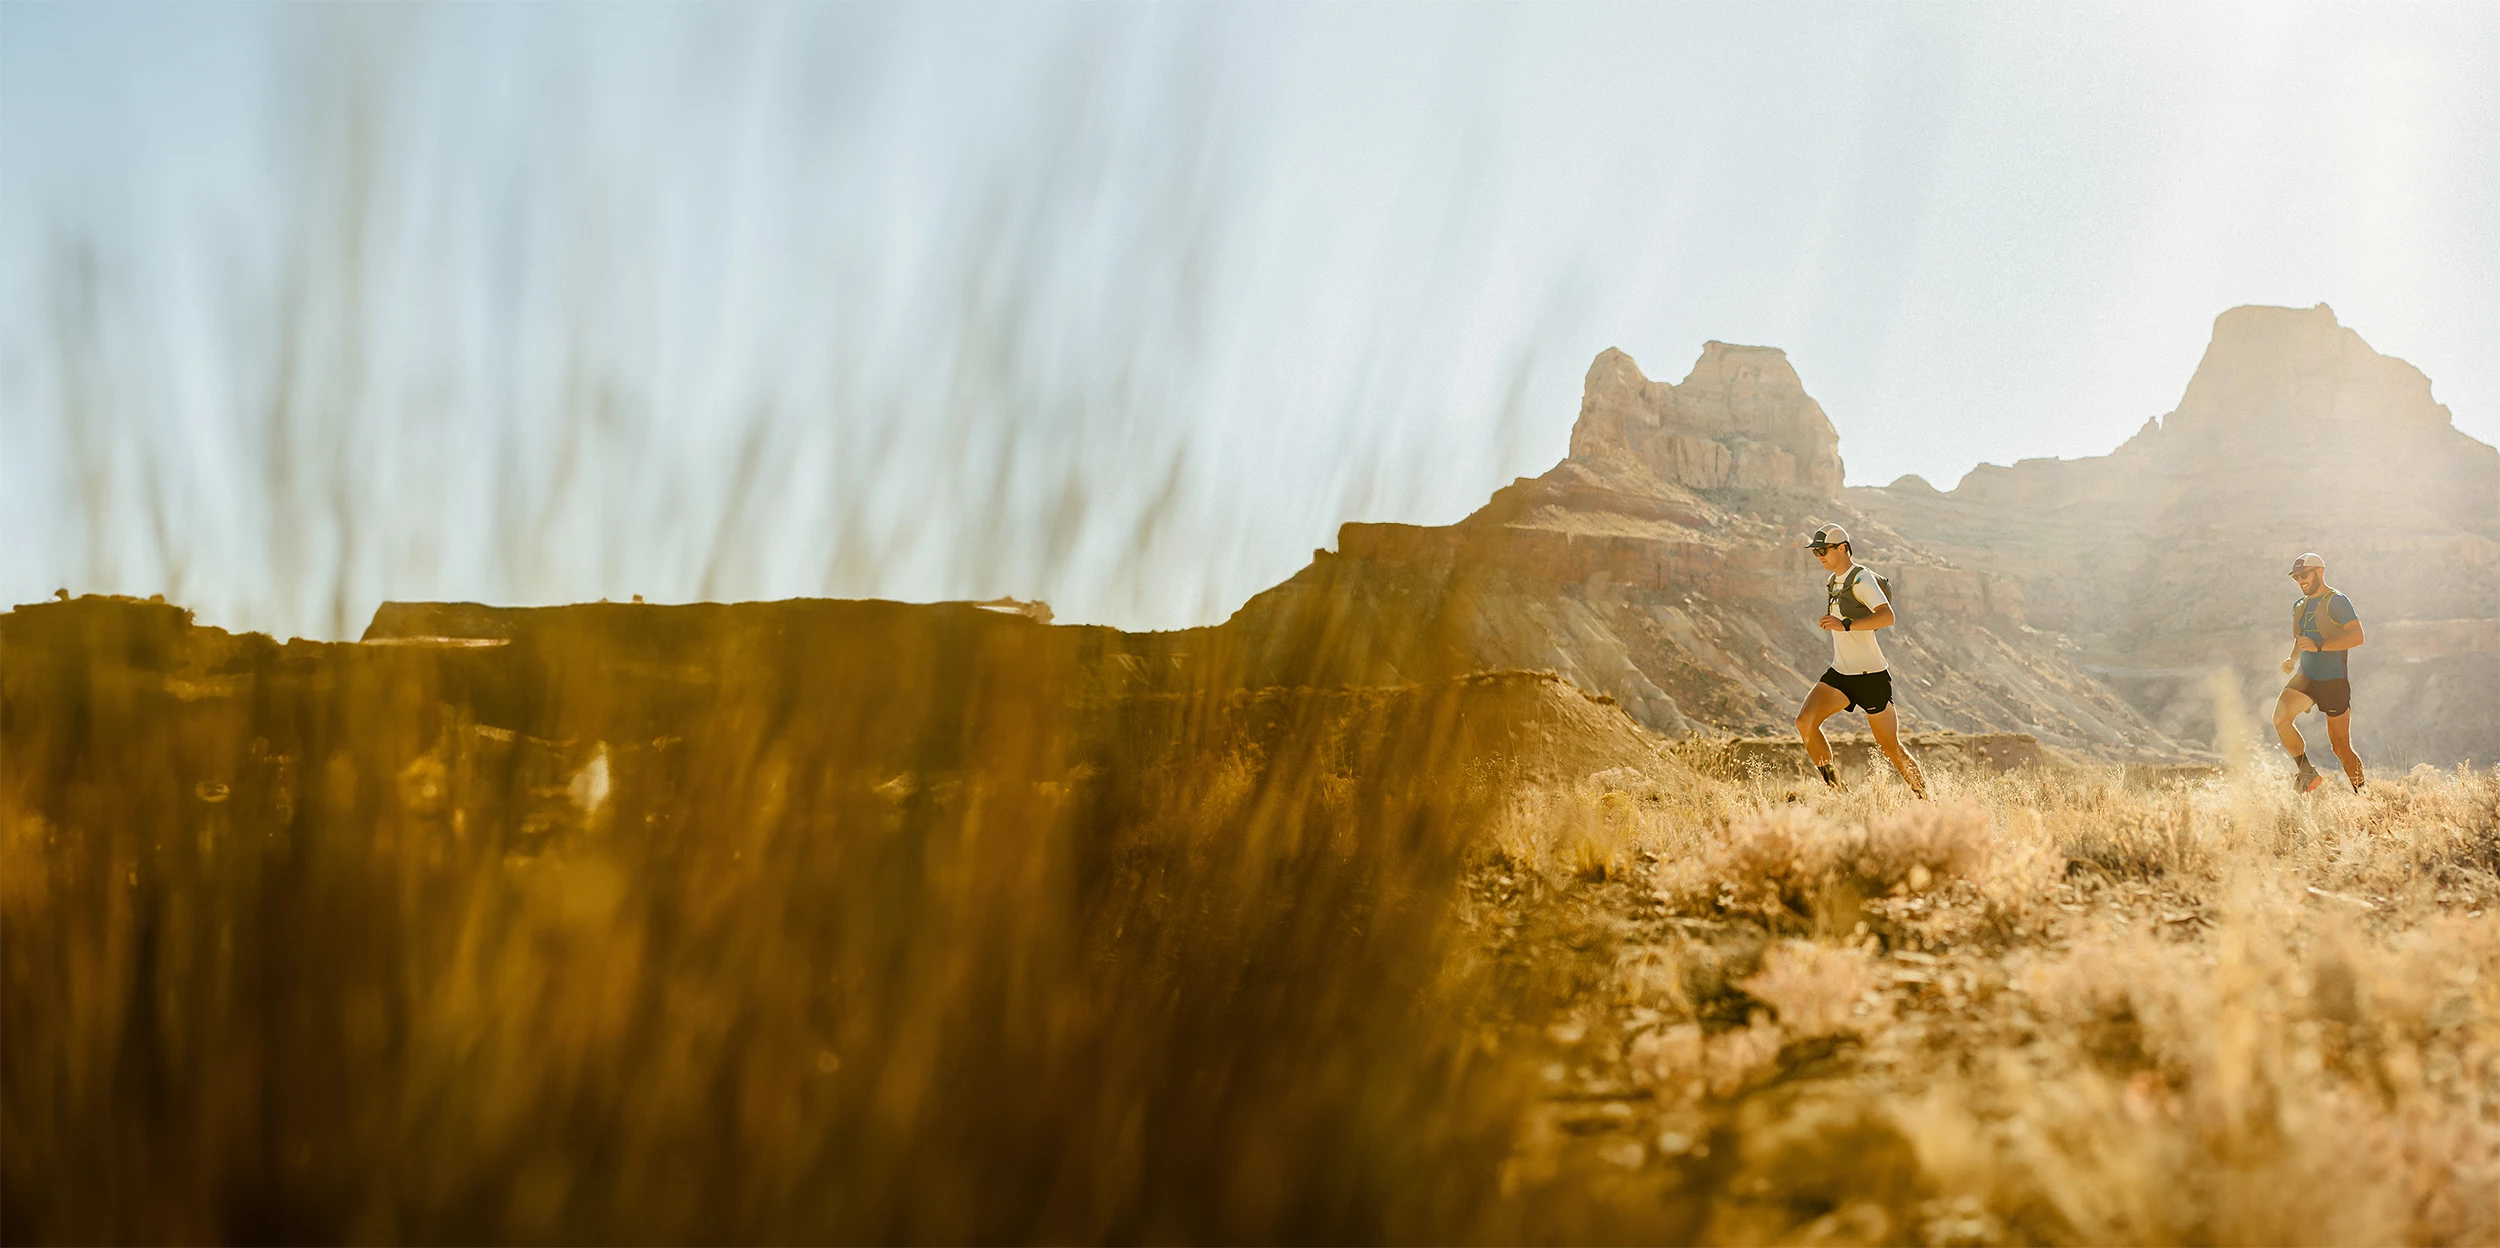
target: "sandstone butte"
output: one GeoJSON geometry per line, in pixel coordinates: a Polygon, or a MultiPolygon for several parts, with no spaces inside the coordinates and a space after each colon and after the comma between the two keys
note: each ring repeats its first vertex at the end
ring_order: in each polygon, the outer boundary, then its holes
{"type": "Polygon", "coordinates": [[[2489,588],[2500,575],[2500,453],[2456,431],[2419,370],[2373,351],[2323,305],[2310,310],[2246,307],[2225,312],[2180,404],[2107,457],[1978,467],[1948,493],[1911,476],[1884,488],[1844,488],[1838,433],[1780,350],[1709,342],[1683,382],[1662,384],[1611,348],[1592,363],[1567,459],[1537,478],[1517,480],[1453,526],[1347,523],[1330,550],[1214,627],[1140,634],[951,606],[809,603],[508,609],[461,603],[389,603],[376,613],[365,642],[504,641],[595,680],[667,678],[696,695],[722,657],[871,618],[879,636],[1032,630],[1012,651],[1051,670],[1059,698],[1086,703],[1233,690],[1423,686],[1480,672],[1549,671],[1661,735],[1784,735],[1794,707],[1827,662],[1818,575],[1798,539],[1823,520],[1845,522],[1903,602],[1903,625],[1885,636],[1910,729],[2026,735],[2074,757],[2151,760],[2211,757],[2220,671],[2251,710],[2271,700],[2294,591],[2282,573],[2295,553],[2315,548],[2361,607],[2371,640],[2354,661],[2364,749],[2382,764],[2500,759],[2500,629],[2489,588]]]}

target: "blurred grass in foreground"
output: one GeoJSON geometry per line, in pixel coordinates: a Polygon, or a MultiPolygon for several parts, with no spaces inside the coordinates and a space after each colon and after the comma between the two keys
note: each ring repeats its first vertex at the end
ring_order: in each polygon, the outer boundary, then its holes
{"type": "Polygon", "coordinates": [[[0,1228],[9,1240],[585,1241],[2490,1242],[2500,1212],[2500,776],[2422,770],[2304,799],[2248,756],[2214,779],[2144,785],[2118,769],[1931,772],[1941,802],[1919,805],[1883,776],[1835,794],[1714,742],[1658,743],[1552,677],[1505,673],[1393,690],[1195,688],[1180,652],[1216,638],[1043,627],[965,607],[787,603],[728,608],[571,607],[499,644],[286,645],[189,627],[173,607],[92,601],[17,610],[0,622],[0,949],[0,1228]]]}
{"type": "Polygon", "coordinates": [[[1310,754],[1126,764],[1084,742],[1067,705],[1074,674],[1027,621],[899,608],[844,635],[733,641],[690,678],[715,681],[719,700],[665,724],[584,652],[522,663],[512,647],[322,647],[185,629],[171,607],[15,612],[7,626],[5,1175],[9,1240],[1334,1240],[1439,1237],[1469,1226],[1501,1154],[1500,1101],[1444,1021],[1455,986],[1438,977],[1471,799],[1431,766],[1447,714],[1353,744],[1362,784],[1310,754]]]}

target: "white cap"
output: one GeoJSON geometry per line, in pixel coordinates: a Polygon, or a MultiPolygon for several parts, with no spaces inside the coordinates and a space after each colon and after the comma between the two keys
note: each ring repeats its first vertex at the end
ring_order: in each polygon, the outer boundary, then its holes
{"type": "Polygon", "coordinates": [[[1817,549],[1850,543],[1851,539],[1845,529],[1837,523],[1821,525],[1814,532],[1808,544],[1810,548],[1817,549]]]}
{"type": "Polygon", "coordinates": [[[2295,559],[2291,569],[2294,574],[2310,569],[2322,569],[2326,566],[2322,556],[2315,552],[2304,552],[2295,559]]]}

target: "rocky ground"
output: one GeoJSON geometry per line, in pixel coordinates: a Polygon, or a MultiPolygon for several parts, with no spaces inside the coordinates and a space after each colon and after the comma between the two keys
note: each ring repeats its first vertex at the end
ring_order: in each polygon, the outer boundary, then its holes
{"type": "Polygon", "coordinates": [[[2500,817],[2490,779],[2437,774],[2383,782],[2379,793],[2296,806],[2253,792],[2225,801],[2228,779],[2132,786],[2116,775],[1986,780],[1965,774],[1948,812],[1908,810],[1881,783],[1836,803],[1793,783],[1757,789],[1723,827],[1692,833],[1677,792],[1618,793],[1621,860],[1600,871],[1536,870],[1532,836],[1469,877],[1467,917],[1504,984],[1511,1042],[1531,1047],[1546,1092],[1524,1129],[1508,1181],[1573,1191],[1584,1216],[1573,1236],[1725,1242],[2479,1242],[2500,1227],[2500,1008],[2489,979],[2500,967],[2500,817]],[[2333,1130],[2365,1131],[2391,1153],[2349,1170],[2333,1130]],[[1798,869],[1833,839],[1851,842],[1827,868],[1798,869]],[[2263,825],[2270,853],[2242,839],[2263,825]]]}

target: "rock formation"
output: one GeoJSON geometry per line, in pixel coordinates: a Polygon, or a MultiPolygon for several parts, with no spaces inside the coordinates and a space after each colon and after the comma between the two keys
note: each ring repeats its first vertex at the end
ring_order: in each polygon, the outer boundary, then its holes
{"type": "Polygon", "coordinates": [[[1690,489],[1792,489],[1827,498],[1840,492],[1843,476],[1836,431],[1779,349],[1737,346],[1711,341],[1682,385],[1649,382],[1628,354],[1611,348],[1599,355],[1587,375],[1581,412],[1571,440],[1572,458],[1597,458],[1612,452],[1629,452],[1663,482],[1690,489]]]}
{"type": "Polygon", "coordinates": [[[1837,433],[1779,350],[1711,342],[1683,384],[1654,383],[1620,350],[1604,351],[1591,367],[1569,458],[1541,477],[1517,481],[1457,525],[1345,524],[1338,545],[1286,582],[1255,597],[1221,629],[1241,649],[1245,682],[1397,683],[1480,669],[1548,669],[1615,700],[1657,732],[1784,732],[1796,705],[1829,661],[1830,643],[1819,631],[1822,573],[1799,546],[1815,523],[1839,518],[1860,537],[1860,554],[1894,579],[1905,624],[1885,636],[1910,724],[1929,729],[2031,732],[2054,747],[2108,757],[2188,753],[2064,655],[2057,640],[2028,626],[2018,584],[1941,559],[1843,501],[1837,433]]]}
{"type": "MultiPolygon", "coordinates": [[[[2365,750],[2382,762],[2500,757],[2500,633],[2488,587],[2500,578],[2500,453],[2457,432],[2417,369],[2377,354],[2323,308],[2228,311],[2180,406],[2104,458],[1979,467],[1947,493],[1912,475],[1886,488],[1844,489],[1837,432],[1780,350],[1710,342],[1681,384],[1652,382],[1626,353],[1607,349],[1591,365],[1568,458],[1540,477],[1518,480],[1454,526],[1352,523],[1299,574],[1255,596],[1222,626],[1153,634],[1059,627],[1077,697],[1102,699],[1244,689],[1412,685],[1487,671],[1552,671],[1661,734],[1787,734],[1789,717],[1831,654],[1819,629],[1822,574],[1798,544],[1817,523],[1839,519],[1856,535],[1861,559],[1891,575],[1903,621],[1883,638],[1910,729],[2030,734],[2056,752],[2112,759],[2208,759],[2216,728],[2210,672],[2236,670],[2252,704],[2271,700],[2292,589],[2282,573],[2298,551],[2322,550],[2334,581],[2359,600],[2371,641],[2356,661],[2365,750]]],[[[458,604],[391,604],[367,637],[510,637],[529,615],[458,604]]],[[[699,612],[617,618],[616,627],[673,629],[668,655],[699,651],[699,612]]]]}
{"type": "Polygon", "coordinates": [[[2388,762],[2500,759],[2500,614],[2489,587],[2500,580],[2500,452],[2457,431],[2420,370],[2374,351],[2323,304],[2310,309],[2240,307],[2217,317],[2212,340],[2178,405],[2105,457],[1979,466],[1947,493],[1914,479],[1845,491],[1850,503],[1955,561],[2020,583],[2031,623],[2069,638],[2081,663],[2172,736],[2210,741],[2216,706],[2207,678],[2217,668],[2235,675],[2251,710],[2271,704],[2288,638],[2291,557],[2312,549],[2328,558],[2330,581],[2355,597],[2369,641],[2352,659],[2364,750],[2388,762]]]}

